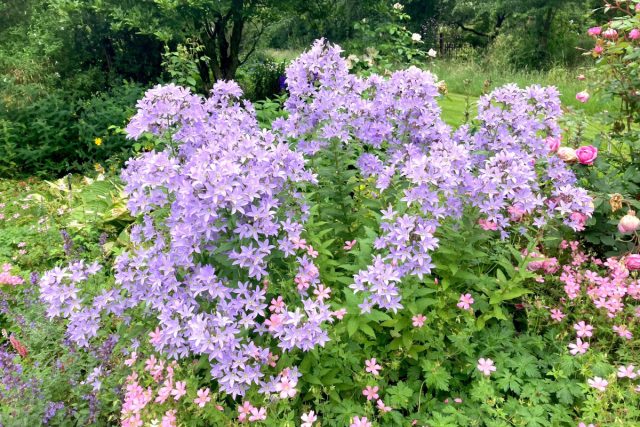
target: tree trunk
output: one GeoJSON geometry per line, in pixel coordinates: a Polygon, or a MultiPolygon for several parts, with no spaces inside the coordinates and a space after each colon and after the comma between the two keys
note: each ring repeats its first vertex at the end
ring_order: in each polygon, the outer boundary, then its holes
{"type": "Polygon", "coordinates": [[[225,15],[217,14],[214,18],[213,23],[203,22],[204,30],[201,34],[201,40],[204,47],[204,53],[210,59],[207,61],[199,61],[198,65],[200,76],[207,91],[211,89],[214,82],[220,80],[229,80],[234,79],[240,63],[239,57],[245,21],[245,0],[232,0],[230,9],[225,15]]]}

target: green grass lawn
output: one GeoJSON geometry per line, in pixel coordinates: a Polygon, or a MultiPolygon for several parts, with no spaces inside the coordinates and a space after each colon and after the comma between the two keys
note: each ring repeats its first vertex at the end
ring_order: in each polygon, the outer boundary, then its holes
{"type": "MultiPolygon", "coordinates": [[[[477,103],[478,97],[469,96],[468,102],[466,95],[458,93],[450,93],[445,96],[441,97],[438,102],[442,109],[442,116],[445,122],[453,127],[457,127],[465,122],[465,112],[467,108],[467,102],[469,103],[469,116],[472,120],[476,116],[477,110],[477,103]]],[[[599,133],[606,130],[591,116],[587,116],[585,126],[584,138],[586,143],[591,140],[599,133]]]]}

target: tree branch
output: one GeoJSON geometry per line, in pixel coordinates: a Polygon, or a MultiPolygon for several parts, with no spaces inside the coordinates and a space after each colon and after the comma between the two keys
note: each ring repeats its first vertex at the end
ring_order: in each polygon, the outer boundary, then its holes
{"type": "Polygon", "coordinates": [[[463,30],[470,32],[474,34],[483,37],[490,38],[492,37],[488,34],[483,33],[476,30],[472,28],[466,27],[465,27],[463,23],[459,22],[457,22],[458,27],[463,30]]]}
{"type": "Polygon", "coordinates": [[[249,58],[254,52],[261,37],[264,32],[266,25],[263,24],[254,39],[253,43],[251,47],[242,60],[239,60],[239,65],[242,65],[246,63],[246,62],[249,58]]]}

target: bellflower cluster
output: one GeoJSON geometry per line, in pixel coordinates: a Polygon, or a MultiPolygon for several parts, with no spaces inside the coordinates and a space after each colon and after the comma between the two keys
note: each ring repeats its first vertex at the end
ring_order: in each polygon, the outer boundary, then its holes
{"type": "Polygon", "coordinates": [[[121,315],[125,310],[141,305],[158,326],[151,336],[151,342],[157,350],[172,358],[206,355],[211,363],[211,375],[217,380],[221,390],[234,396],[243,395],[253,385],[266,390],[272,389],[263,380],[266,368],[275,357],[271,350],[277,346],[283,351],[298,349],[308,350],[329,340],[323,324],[334,319],[313,261],[317,253],[302,237],[308,209],[298,190],[316,182],[315,177],[305,169],[305,160],[272,132],[259,129],[252,104],[238,100],[242,93],[238,85],[232,82],[217,82],[208,100],[192,94],[186,89],[171,85],[152,88],[138,104],[138,112],[127,127],[128,137],[137,138],[144,134],[154,134],[165,149],[149,152],[129,161],[122,174],[128,196],[128,209],[141,220],[130,231],[132,247],[115,261],[116,288],[98,297],[90,309],[79,297],[76,282],[87,275],[77,264],[47,273],[41,282],[49,316],[71,317],[71,335],[84,344],[95,331],[86,329],[97,322],[97,313],[101,311],[121,315]],[[277,268],[278,287],[292,290],[276,296],[269,288],[272,270],[277,268]],[[274,309],[268,309],[269,298],[279,300],[274,309]],[[81,317],[83,327],[75,321],[81,317]]]}
{"type": "Polygon", "coordinates": [[[505,86],[482,98],[479,104],[478,129],[465,126],[454,133],[441,119],[441,111],[436,101],[438,91],[436,76],[415,67],[392,73],[388,79],[374,74],[364,78],[349,74],[346,60],[340,57],[341,48],[318,39],[309,51],[303,54],[287,68],[287,80],[290,96],[285,105],[288,116],[274,122],[273,129],[295,143],[296,149],[308,156],[314,156],[333,139],[343,144],[360,143],[366,152],[355,162],[364,178],[375,177],[377,190],[390,192],[395,182],[403,190],[395,206],[389,206],[382,213],[381,234],[374,244],[378,253],[369,267],[355,276],[352,288],[367,294],[361,308],[366,312],[374,306],[394,310],[401,308],[398,284],[406,275],[422,276],[430,274],[432,267],[430,253],[439,245],[435,232],[445,218],[461,218],[465,206],[477,207],[486,230],[499,230],[504,238],[510,226],[529,218],[539,228],[550,218],[560,217],[572,228],[579,229],[592,211],[591,200],[585,190],[575,187],[575,176],[560,159],[554,156],[545,141],[546,137],[560,135],[557,120],[561,113],[558,95],[556,89],[533,86],[523,90],[513,85],[505,86]]]}
{"type": "Polygon", "coordinates": [[[39,281],[41,301],[45,303],[47,308],[46,313],[49,318],[61,317],[69,320],[67,331],[69,338],[84,348],[89,345],[89,340],[97,335],[100,324],[100,316],[102,311],[108,308],[111,312],[115,312],[116,306],[109,303],[114,300],[113,291],[107,291],[95,299],[92,307],[88,308],[83,305],[84,300],[80,294],[78,285],[85,282],[102,268],[97,262],[88,265],[81,260],[72,263],[65,267],[57,267],[45,273],[39,281]]]}

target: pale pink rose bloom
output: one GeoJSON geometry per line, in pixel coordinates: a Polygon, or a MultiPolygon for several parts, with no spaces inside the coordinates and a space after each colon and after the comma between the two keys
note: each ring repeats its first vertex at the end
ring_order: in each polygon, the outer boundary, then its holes
{"type": "Polygon", "coordinates": [[[635,40],[640,39],[640,30],[636,28],[633,28],[629,33],[629,37],[631,40],[635,40]]]}
{"type": "Polygon", "coordinates": [[[597,36],[601,34],[601,31],[602,33],[601,27],[590,27],[587,32],[589,36],[597,36]]]}
{"type": "Polygon", "coordinates": [[[573,162],[577,160],[576,152],[573,148],[569,147],[560,147],[557,152],[558,157],[565,162],[573,162]]]}
{"type": "Polygon", "coordinates": [[[579,102],[584,103],[585,103],[589,100],[590,96],[588,92],[584,91],[583,91],[576,93],[576,98],[579,102]]]}

